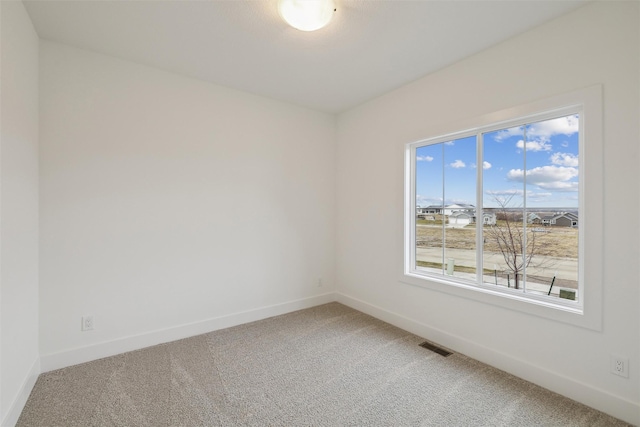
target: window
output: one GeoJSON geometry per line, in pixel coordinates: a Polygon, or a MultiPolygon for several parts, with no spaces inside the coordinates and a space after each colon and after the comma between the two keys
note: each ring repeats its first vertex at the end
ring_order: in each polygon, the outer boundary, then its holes
{"type": "MultiPolygon", "coordinates": [[[[600,88],[592,88],[567,97],[580,101],[566,106],[558,106],[555,99],[490,115],[503,118],[498,123],[484,118],[468,130],[414,142],[407,145],[404,274],[417,284],[434,283],[442,290],[444,284],[460,289],[477,291],[518,301],[578,314],[585,314],[585,301],[600,294],[600,278],[590,276],[591,287],[585,284],[585,236],[593,237],[595,244],[601,241],[602,226],[598,206],[601,201],[601,169],[596,156],[601,147],[600,88]],[[594,189],[586,196],[584,174],[590,174],[594,189]],[[589,130],[590,155],[585,157],[586,131],[589,130]]],[[[598,249],[593,249],[587,258],[596,260],[598,249]]],[[[595,274],[602,274],[600,266],[592,268],[595,274]]]]}

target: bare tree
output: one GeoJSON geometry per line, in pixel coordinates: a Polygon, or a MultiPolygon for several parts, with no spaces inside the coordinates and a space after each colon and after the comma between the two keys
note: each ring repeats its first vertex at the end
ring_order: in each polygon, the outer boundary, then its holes
{"type": "Polygon", "coordinates": [[[514,195],[505,198],[493,197],[499,207],[496,217],[500,218],[500,222],[484,230],[486,242],[488,243],[492,242],[496,244],[505,261],[507,268],[514,276],[515,289],[519,289],[520,285],[520,276],[524,270],[530,266],[541,267],[548,261],[544,258],[538,262],[534,262],[534,258],[539,250],[540,243],[536,237],[536,233],[532,232],[527,233],[524,225],[526,218],[523,212],[523,217],[519,220],[510,212],[508,211],[508,207],[514,195]]]}

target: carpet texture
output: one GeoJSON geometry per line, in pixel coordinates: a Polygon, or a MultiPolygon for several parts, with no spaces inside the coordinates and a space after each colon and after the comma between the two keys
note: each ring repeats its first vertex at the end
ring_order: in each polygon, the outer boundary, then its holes
{"type": "Polygon", "coordinates": [[[622,426],[627,424],[600,412],[459,354],[444,357],[419,346],[424,339],[337,303],[321,306],[42,374],[39,378],[18,422],[18,426],[424,426],[622,426]]]}

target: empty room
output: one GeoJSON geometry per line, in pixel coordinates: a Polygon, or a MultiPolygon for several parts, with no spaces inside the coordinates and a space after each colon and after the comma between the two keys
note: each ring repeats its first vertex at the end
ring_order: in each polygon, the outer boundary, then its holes
{"type": "Polygon", "coordinates": [[[1,0],[0,5],[0,422],[2,426],[346,426],[607,426],[640,425],[640,5],[638,1],[444,1],[267,0],[263,1],[1,0]]]}

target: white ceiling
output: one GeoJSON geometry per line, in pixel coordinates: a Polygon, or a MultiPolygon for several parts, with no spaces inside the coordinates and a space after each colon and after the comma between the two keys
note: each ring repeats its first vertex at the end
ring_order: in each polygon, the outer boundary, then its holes
{"type": "Polygon", "coordinates": [[[129,0],[96,1],[90,0],[68,1],[45,0],[41,1],[23,1],[40,37],[152,66],[218,84],[328,112],[340,112],[428,74],[586,4],[586,0],[568,1],[551,0],[467,1],[452,0],[397,1],[337,0],[337,11],[331,23],[323,29],[309,33],[292,29],[281,20],[276,9],[276,0],[244,1],[239,0],[213,1],[175,0],[171,1],[129,0]]]}

